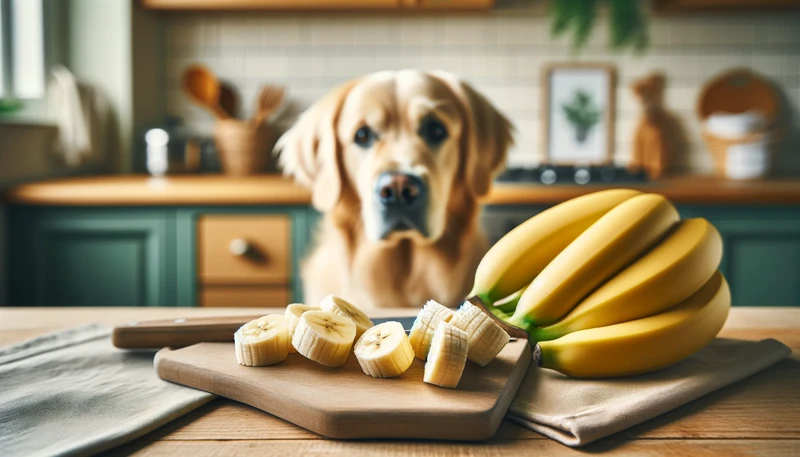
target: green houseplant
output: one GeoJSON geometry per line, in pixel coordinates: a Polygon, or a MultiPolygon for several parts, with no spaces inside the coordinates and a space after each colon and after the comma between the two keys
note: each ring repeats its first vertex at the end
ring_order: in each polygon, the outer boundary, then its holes
{"type": "Polygon", "coordinates": [[[591,35],[601,5],[607,7],[609,24],[609,44],[612,49],[621,50],[632,48],[638,52],[643,52],[648,47],[648,39],[647,18],[645,12],[647,2],[640,0],[550,0],[548,11],[551,19],[551,34],[555,37],[572,34],[572,51],[576,53],[583,48],[591,35]]]}
{"type": "Polygon", "coordinates": [[[577,90],[574,95],[573,99],[568,103],[562,104],[562,109],[566,118],[575,130],[575,138],[578,143],[585,142],[591,129],[599,122],[600,116],[600,111],[595,105],[590,94],[582,90],[577,90]]]}

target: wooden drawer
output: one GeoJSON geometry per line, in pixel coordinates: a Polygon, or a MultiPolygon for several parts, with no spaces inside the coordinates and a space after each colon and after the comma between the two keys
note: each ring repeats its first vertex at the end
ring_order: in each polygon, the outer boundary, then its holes
{"type": "Polygon", "coordinates": [[[290,227],[291,223],[288,215],[207,215],[199,218],[197,226],[198,259],[198,278],[201,284],[236,285],[240,284],[261,285],[285,285],[289,281],[291,242],[290,227]]]}
{"type": "Polygon", "coordinates": [[[284,307],[290,303],[291,293],[289,289],[284,287],[262,287],[240,286],[236,287],[220,286],[208,286],[201,289],[199,295],[199,302],[201,307],[284,307]]]}

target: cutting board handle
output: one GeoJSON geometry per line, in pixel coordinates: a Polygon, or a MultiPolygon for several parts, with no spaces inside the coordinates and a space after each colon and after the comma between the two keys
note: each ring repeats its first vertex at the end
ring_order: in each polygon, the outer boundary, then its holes
{"type": "Polygon", "coordinates": [[[116,347],[126,349],[157,348],[168,347],[179,348],[203,342],[232,342],[235,331],[247,322],[261,317],[261,315],[241,316],[194,318],[183,318],[134,322],[113,328],[112,342],[116,347]]]}

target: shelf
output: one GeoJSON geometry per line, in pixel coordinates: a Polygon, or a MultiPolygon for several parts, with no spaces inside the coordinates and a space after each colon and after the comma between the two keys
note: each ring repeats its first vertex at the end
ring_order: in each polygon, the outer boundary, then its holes
{"type": "Polygon", "coordinates": [[[766,9],[796,9],[800,8],[800,0],[654,0],[654,10],[659,13],[680,13],[697,11],[716,12],[747,11],[766,9]]]}
{"type": "Polygon", "coordinates": [[[495,0],[140,0],[141,6],[146,9],[172,11],[251,11],[255,10],[268,11],[380,11],[391,10],[418,11],[444,10],[461,11],[477,11],[488,10],[493,7],[495,0]]]}

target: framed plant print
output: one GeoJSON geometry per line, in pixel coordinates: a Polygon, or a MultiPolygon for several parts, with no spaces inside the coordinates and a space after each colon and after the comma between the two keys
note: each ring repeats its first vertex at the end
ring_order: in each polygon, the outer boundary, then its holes
{"type": "Polygon", "coordinates": [[[614,137],[616,71],[612,65],[600,63],[555,63],[545,67],[543,74],[543,163],[555,165],[607,165],[613,161],[614,137]]]}

